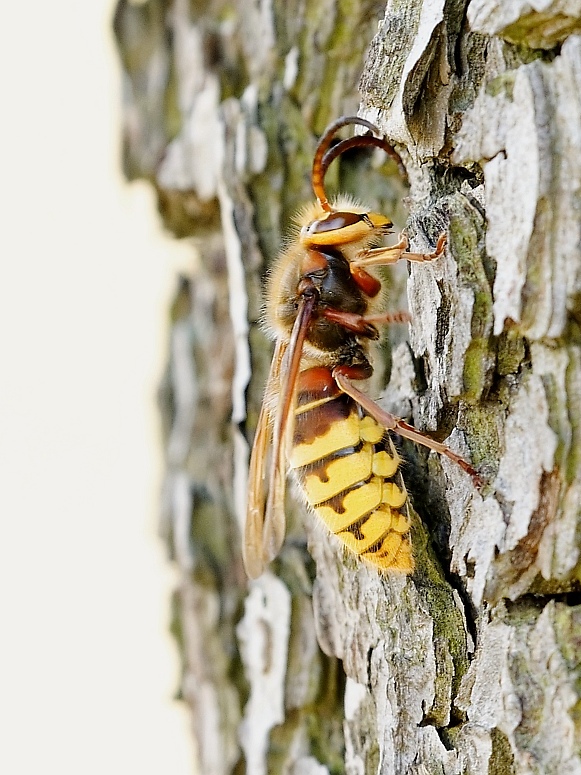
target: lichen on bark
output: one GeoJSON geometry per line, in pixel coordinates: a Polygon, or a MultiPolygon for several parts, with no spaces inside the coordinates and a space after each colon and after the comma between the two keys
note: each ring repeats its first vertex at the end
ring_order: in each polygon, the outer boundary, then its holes
{"type": "Polygon", "coordinates": [[[481,774],[580,773],[579,543],[581,500],[581,42],[577,2],[497,0],[374,0],[281,2],[152,0],[136,5],[121,0],[114,19],[124,78],[124,161],[127,177],[145,177],[155,186],[167,228],[192,241],[192,273],[182,279],[173,307],[167,373],[160,393],[166,434],[167,473],[162,500],[162,533],[180,573],[173,609],[184,669],[179,693],[190,704],[203,775],[279,773],[481,774]],[[455,464],[404,443],[404,473],[411,499],[416,570],[411,577],[380,576],[344,553],[291,496],[288,501],[289,533],[281,554],[262,578],[248,586],[242,568],[240,550],[248,444],[255,428],[271,351],[260,326],[262,282],[284,239],[294,211],[310,198],[309,169],[316,138],[329,120],[358,109],[394,143],[406,166],[408,190],[392,165],[356,152],[331,167],[329,180],[406,226],[414,248],[427,249],[446,230],[449,244],[441,259],[386,278],[392,308],[408,303],[413,319],[408,338],[396,329],[377,354],[376,388],[384,405],[471,459],[485,480],[480,491],[455,464]]]}

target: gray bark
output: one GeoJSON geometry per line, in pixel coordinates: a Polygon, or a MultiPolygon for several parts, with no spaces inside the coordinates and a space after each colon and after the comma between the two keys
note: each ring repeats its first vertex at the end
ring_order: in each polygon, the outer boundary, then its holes
{"type": "Polygon", "coordinates": [[[173,306],[168,371],[160,397],[167,430],[167,471],[161,530],[182,578],[175,596],[175,628],[183,660],[182,696],[190,705],[204,775],[279,773],[302,775],[444,773],[581,774],[579,540],[581,476],[581,3],[577,0],[425,0],[280,2],[153,0],[137,7],[121,1],[115,19],[125,78],[125,172],[155,184],[166,224],[177,236],[189,236],[199,256],[195,273],[183,279],[173,306]],[[259,327],[262,277],[279,250],[293,212],[311,197],[308,173],[317,136],[331,119],[358,110],[383,130],[401,153],[410,180],[407,192],[390,164],[370,166],[360,153],[345,159],[328,178],[406,226],[415,249],[426,249],[444,229],[450,237],[444,258],[390,278],[390,307],[398,308],[407,295],[413,318],[408,339],[395,329],[376,365],[384,405],[468,456],[486,479],[480,492],[457,466],[408,444],[404,473],[415,512],[414,541],[417,569],[412,577],[380,576],[345,555],[299,506],[289,498],[290,532],[280,557],[260,579],[248,585],[242,569],[240,547],[248,448],[259,410],[271,349],[259,327]]]}

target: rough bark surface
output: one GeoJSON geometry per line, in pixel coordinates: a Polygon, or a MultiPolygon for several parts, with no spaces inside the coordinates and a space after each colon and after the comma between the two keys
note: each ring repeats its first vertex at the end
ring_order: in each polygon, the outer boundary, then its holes
{"type": "Polygon", "coordinates": [[[293,2],[150,0],[137,6],[121,0],[114,20],[125,77],[125,174],[152,180],[169,230],[192,239],[199,255],[192,277],[183,277],[173,308],[168,371],[161,395],[167,431],[167,474],[163,500],[163,532],[182,579],[175,596],[175,628],[183,657],[182,695],[191,707],[203,775],[282,773],[289,775],[444,773],[538,775],[581,773],[581,615],[579,546],[581,487],[581,3],[576,0],[388,0],[304,0],[293,2]],[[479,492],[460,468],[407,444],[405,477],[415,511],[414,540],[417,568],[412,577],[382,577],[346,556],[290,498],[291,529],[281,556],[258,581],[246,583],[240,553],[246,467],[272,348],[259,327],[262,278],[280,247],[293,212],[311,197],[308,174],[316,137],[330,120],[358,109],[397,146],[408,172],[409,192],[390,165],[373,166],[361,152],[344,159],[328,178],[406,226],[414,248],[425,249],[445,230],[449,237],[445,257],[390,278],[390,305],[397,309],[407,294],[413,319],[408,338],[394,330],[376,365],[384,405],[469,456],[486,481],[479,492]]]}

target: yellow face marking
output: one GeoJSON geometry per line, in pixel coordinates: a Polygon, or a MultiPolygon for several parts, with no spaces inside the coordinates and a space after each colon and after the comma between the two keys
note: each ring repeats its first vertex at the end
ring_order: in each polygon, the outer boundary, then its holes
{"type": "Polygon", "coordinates": [[[396,454],[392,457],[387,451],[381,451],[374,454],[373,458],[372,469],[374,474],[381,477],[388,478],[392,477],[397,471],[401,461],[398,455],[396,454]]]}
{"type": "Polygon", "coordinates": [[[362,440],[375,444],[380,442],[385,434],[385,430],[372,418],[366,415],[360,421],[360,436],[362,440]]]}
{"type": "Polygon", "coordinates": [[[397,509],[404,505],[407,499],[407,493],[404,489],[400,489],[395,483],[386,481],[383,484],[383,494],[382,501],[394,508],[397,509]]]}
{"type": "Polygon", "coordinates": [[[342,501],[343,513],[339,514],[332,508],[328,506],[319,506],[315,509],[317,514],[325,523],[332,533],[342,532],[366,514],[370,513],[380,505],[382,494],[382,480],[374,477],[369,482],[346,493],[342,501]]]}
{"type": "Polygon", "coordinates": [[[390,219],[383,215],[378,213],[370,212],[366,215],[373,225],[374,228],[389,228],[393,225],[390,219]]]}
{"type": "Polygon", "coordinates": [[[309,502],[313,505],[323,502],[343,491],[351,488],[356,484],[370,478],[373,455],[373,449],[371,445],[367,444],[358,452],[333,460],[328,463],[322,463],[322,472],[327,476],[327,482],[322,481],[318,473],[309,474],[305,480],[303,486],[309,502]]]}
{"type": "Polygon", "coordinates": [[[332,423],[324,435],[315,437],[310,444],[301,444],[293,446],[290,456],[290,466],[294,469],[322,459],[342,449],[358,445],[360,440],[359,431],[360,420],[355,410],[346,418],[332,423]]]}

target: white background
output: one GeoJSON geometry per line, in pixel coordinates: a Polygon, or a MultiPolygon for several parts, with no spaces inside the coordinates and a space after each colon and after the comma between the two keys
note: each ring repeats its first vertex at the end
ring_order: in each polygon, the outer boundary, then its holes
{"type": "Polygon", "coordinates": [[[155,393],[162,371],[167,332],[166,315],[178,265],[189,263],[190,249],[162,235],[152,193],[145,184],[126,186],[120,176],[120,77],[110,26],[114,3],[109,0],[30,2],[5,3],[0,30],[0,445],[0,772],[4,775],[51,773],[77,775],[186,774],[194,770],[186,707],[170,700],[178,682],[177,652],[167,632],[172,577],[155,530],[162,463],[155,393]]]}

